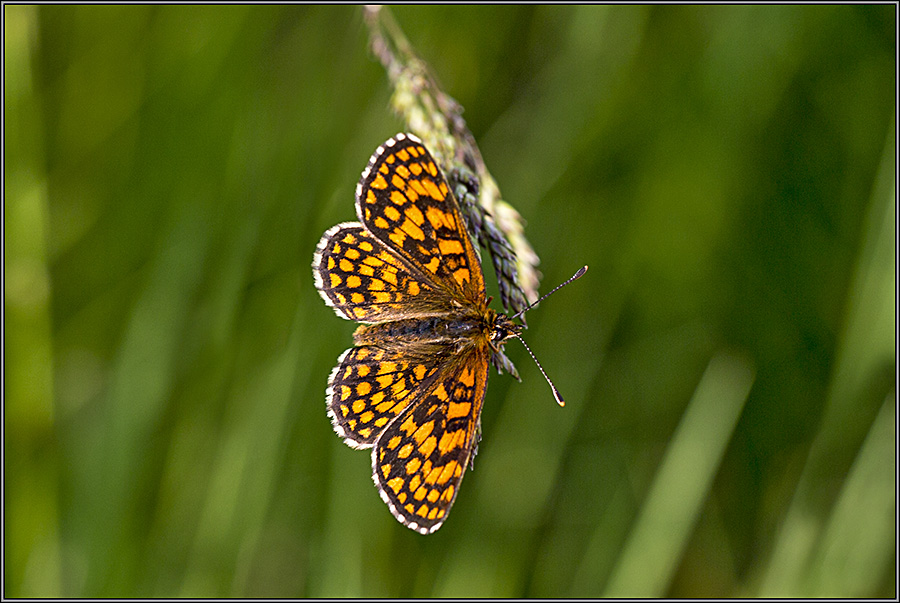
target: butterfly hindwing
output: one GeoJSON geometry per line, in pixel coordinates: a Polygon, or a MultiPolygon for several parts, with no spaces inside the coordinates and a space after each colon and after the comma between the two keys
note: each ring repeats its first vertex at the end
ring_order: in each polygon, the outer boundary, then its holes
{"type": "Polygon", "coordinates": [[[419,397],[434,379],[439,367],[437,358],[407,354],[397,349],[385,349],[372,345],[363,345],[348,349],[341,356],[330,377],[326,397],[328,412],[336,432],[353,448],[367,448],[372,446],[379,435],[391,421],[419,397]]]}
{"type": "Polygon", "coordinates": [[[488,351],[484,348],[477,347],[446,365],[432,386],[390,423],[377,439],[372,458],[374,478],[382,497],[399,521],[421,533],[431,533],[440,527],[456,497],[460,483],[473,453],[488,376],[488,351]]]}

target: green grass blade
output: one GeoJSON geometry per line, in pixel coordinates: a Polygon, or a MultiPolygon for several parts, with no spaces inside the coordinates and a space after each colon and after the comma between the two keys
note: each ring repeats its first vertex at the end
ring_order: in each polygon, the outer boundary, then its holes
{"type": "Polygon", "coordinates": [[[663,597],[681,554],[688,540],[697,517],[703,507],[708,492],[753,382],[754,371],[747,361],[739,357],[723,354],[711,360],[678,427],[606,588],[605,597],[663,597]]]}
{"type": "MultiPolygon", "coordinates": [[[[848,301],[844,329],[840,340],[821,427],[814,442],[768,564],[762,575],[758,595],[770,597],[810,596],[809,572],[822,571],[814,567],[816,551],[834,501],[833,489],[820,487],[822,483],[839,470],[835,465],[855,456],[853,450],[873,428],[872,422],[882,400],[867,394],[868,384],[896,361],[894,353],[896,320],[894,235],[895,231],[894,124],[892,120],[888,133],[881,165],[874,190],[848,301]]],[[[834,591],[827,595],[840,597],[855,596],[850,593],[834,591]]]]}

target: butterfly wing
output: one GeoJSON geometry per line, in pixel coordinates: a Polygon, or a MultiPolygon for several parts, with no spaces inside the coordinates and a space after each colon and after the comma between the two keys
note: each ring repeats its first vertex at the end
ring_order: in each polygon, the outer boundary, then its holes
{"type": "Polygon", "coordinates": [[[483,303],[485,295],[484,281],[479,258],[468,234],[457,203],[437,163],[419,139],[409,134],[399,134],[376,149],[356,188],[356,208],[359,219],[369,232],[416,271],[422,280],[458,299],[483,303]]]}
{"type": "Polygon", "coordinates": [[[457,494],[461,480],[470,461],[477,439],[478,426],[487,383],[489,356],[486,346],[472,346],[443,367],[439,374],[419,396],[391,421],[377,439],[372,455],[374,479],[381,496],[397,519],[405,525],[423,534],[434,532],[444,522],[457,494]]]}
{"type": "Polygon", "coordinates": [[[349,446],[356,448],[370,448],[388,424],[433,385],[440,365],[440,355],[417,354],[398,348],[384,348],[372,345],[365,345],[347,349],[340,357],[330,377],[326,394],[327,410],[335,430],[349,446]]]}
{"type": "Polygon", "coordinates": [[[329,229],[319,241],[312,264],[315,285],[324,301],[341,317],[359,322],[374,323],[407,318],[435,316],[446,312],[450,304],[447,293],[412,273],[410,267],[376,239],[359,223],[346,222],[329,229]]]}

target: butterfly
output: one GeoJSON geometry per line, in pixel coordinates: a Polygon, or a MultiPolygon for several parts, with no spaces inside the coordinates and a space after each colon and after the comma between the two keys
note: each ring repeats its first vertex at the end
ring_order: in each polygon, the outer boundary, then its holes
{"type": "MultiPolygon", "coordinates": [[[[354,449],[372,449],[373,479],[380,494],[397,521],[422,534],[433,533],[446,519],[480,439],[480,416],[487,386],[489,366],[512,367],[501,348],[510,337],[518,337],[524,326],[489,308],[480,261],[457,202],[435,159],[416,136],[400,133],[379,146],[365,168],[356,189],[357,222],[340,223],[326,231],[317,245],[312,265],[316,290],[340,317],[362,323],[353,334],[354,345],[341,354],[329,378],[326,393],[327,412],[337,433],[354,449]]],[[[563,404],[554,386],[554,396],[563,404]]]]}

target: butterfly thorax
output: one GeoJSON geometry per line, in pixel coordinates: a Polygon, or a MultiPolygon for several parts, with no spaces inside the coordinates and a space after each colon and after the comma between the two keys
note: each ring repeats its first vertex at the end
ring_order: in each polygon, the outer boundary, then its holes
{"type": "Polygon", "coordinates": [[[451,349],[456,354],[471,346],[486,346],[497,352],[505,340],[521,331],[522,326],[515,323],[506,316],[486,307],[485,311],[449,313],[429,317],[405,319],[362,326],[358,327],[353,336],[355,345],[376,345],[385,349],[397,347],[409,350],[412,344],[427,353],[429,344],[434,344],[436,349],[451,349]]]}

